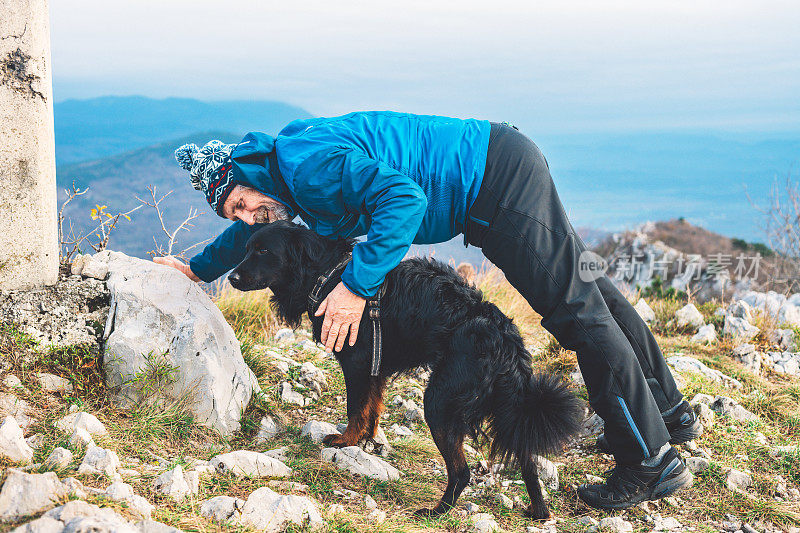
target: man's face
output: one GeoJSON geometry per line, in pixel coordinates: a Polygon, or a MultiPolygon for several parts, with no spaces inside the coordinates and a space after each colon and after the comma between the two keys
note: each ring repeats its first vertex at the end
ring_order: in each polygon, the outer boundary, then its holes
{"type": "Polygon", "coordinates": [[[285,207],[280,203],[254,189],[237,185],[229,195],[223,206],[223,215],[230,220],[241,220],[249,225],[289,219],[289,215],[285,207]]]}

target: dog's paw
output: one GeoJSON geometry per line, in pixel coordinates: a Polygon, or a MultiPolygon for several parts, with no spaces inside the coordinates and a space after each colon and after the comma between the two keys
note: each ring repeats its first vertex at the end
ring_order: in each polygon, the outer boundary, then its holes
{"type": "Polygon", "coordinates": [[[338,434],[329,434],[324,437],[322,443],[329,447],[341,448],[353,445],[353,444],[348,442],[342,435],[338,434]]]}
{"type": "Polygon", "coordinates": [[[547,506],[539,508],[531,504],[524,510],[524,514],[527,518],[531,518],[537,520],[547,520],[550,516],[547,506]]]}

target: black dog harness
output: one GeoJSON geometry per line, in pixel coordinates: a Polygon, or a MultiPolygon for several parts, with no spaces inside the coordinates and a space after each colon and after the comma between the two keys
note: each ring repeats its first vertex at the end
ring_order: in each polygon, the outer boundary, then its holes
{"type": "MultiPolygon", "coordinates": [[[[380,368],[382,351],[382,346],[380,316],[380,301],[385,292],[385,280],[379,288],[375,296],[366,300],[366,308],[368,315],[373,327],[373,342],[371,372],[371,376],[378,376],[380,368]]],[[[308,298],[308,304],[307,309],[309,318],[313,317],[321,302],[324,298],[320,294],[329,280],[336,275],[342,272],[351,259],[350,255],[330,270],[320,276],[317,281],[308,298]]]]}

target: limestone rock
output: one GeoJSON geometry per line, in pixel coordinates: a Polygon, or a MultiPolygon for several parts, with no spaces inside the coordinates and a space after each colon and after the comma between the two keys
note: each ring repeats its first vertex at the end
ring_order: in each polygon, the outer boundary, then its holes
{"type": "Polygon", "coordinates": [[[736,300],[728,306],[725,312],[726,316],[744,319],[747,323],[752,323],[754,315],[752,308],[745,300],[736,300]]]}
{"type": "Polygon", "coordinates": [[[745,491],[752,486],[753,481],[751,476],[748,473],[735,469],[730,468],[725,473],[725,483],[728,488],[733,491],[745,491]]]}
{"type": "Polygon", "coordinates": [[[710,344],[717,341],[717,335],[716,330],[713,324],[707,324],[700,327],[697,333],[691,337],[690,341],[694,343],[703,344],[710,344]]]}
{"type": "Polygon", "coordinates": [[[656,316],[654,311],[642,297],[637,302],[633,307],[637,312],[644,322],[652,322],[656,320],[656,316]]]}
{"type": "Polygon", "coordinates": [[[241,515],[241,510],[245,504],[245,500],[224,495],[211,498],[201,503],[200,510],[200,514],[205,517],[221,522],[225,521],[238,519],[241,515]]]}
{"type": "Polygon", "coordinates": [[[542,456],[536,456],[535,459],[539,478],[545,485],[549,489],[555,491],[559,489],[559,477],[557,468],[555,464],[542,456]]]}
{"type": "Polygon", "coordinates": [[[266,477],[285,477],[291,475],[292,470],[282,462],[265,453],[261,453],[247,450],[239,450],[215,456],[210,460],[210,464],[220,473],[225,473],[230,472],[237,476],[266,477]]]}
{"type": "Polygon", "coordinates": [[[66,415],[54,423],[55,427],[69,434],[74,433],[76,429],[82,428],[91,435],[107,435],[107,430],[103,424],[92,414],[85,412],[76,412],[66,415]]]}
{"type": "Polygon", "coordinates": [[[34,454],[33,450],[25,441],[22,430],[14,418],[10,416],[6,416],[0,424],[0,456],[8,459],[12,462],[26,464],[30,463],[34,454]]]}
{"type": "Polygon", "coordinates": [[[64,529],[64,525],[62,522],[46,516],[41,517],[11,530],[11,533],[61,533],[64,529]]]}
{"type": "Polygon", "coordinates": [[[407,426],[402,426],[397,424],[393,424],[389,429],[391,432],[399,438],[406,438],[413,437],[414,435],[413,431],[406,427],[407,426]]]}
{"type": "Polygon", "coordinates": [[[314,420],[311,420],[305,424],[301,430],[301,435],[309,438],[316,444],[320,444],[325,436],[332,434],[340,434],[337,428],[331,423],[314,420]]]}
{"type": "Polygon", "coordinates": [[[469,521],[470,527],[469,531],[475,533],[493,533],[499,531],[500,528],[493,515],[489,513],[477,513],[469,516],[469,521]]]}
{"type": "Polygon", "coordinates": [[[134,493],[133,489],[130,485],[120,481],[116,481],[104,490],[103,495],[110,500],[127,503],[130,507],[143,518],[149,520],[152,512],[156,507],[151,504],[143,497],[134,493]]]}
{"type": "Polygon", "coordinates": [[[109,267],[108,263],[98,260],[93,256],[86,256],[80,274],[84,277],[93,278],[102,281],[106,279],[109,273],[109,267]]]}
{"type": "Polygon", "coordinates": [[[310,362],[305,362],[301,364],[299,382],[306,387],[321,395],[328,385],[323,371],[310,362]]]}
{"type": "Polygon", "coordinates": [[[703,316],[700,312],[691,302],[675,312],[676,326],[679,328],[689,327],[697,329],[704,325],[704,320],[703,316]]]}
{"type": "Polygon", "coordinates": [[[87,448],[95,446],[94,440],[87,430],[81,428],[77,428],[72,434],[69,439],[69,443],[73,446],[83,448],[87,448]]]}
{"type": "Polygon", "coordinates": [[[290,523],[300,527],[305,526],[315,531],[324,525],[316,502],[306,497],[293,495],[281,495],[266,487],[261,487],[250,494],[241,510],[241,516],[235,521],[243,525],[271,533],[277,533],[283,531],[290,523]]]}
{"type": "Polygon", "coordinates": [[[33,423],[33,419],[31,418],[32,410],[29,404],[25,400],[18,398],[12,394],[0,392],[0,415],[5,416],[12,416],[21,428],[25,429],[33,423]]]}
{"type": "Polygon", "coordinates": [[[726,416],[738,421],[743,421],[758,420],[758,416],[743,407],[737,402],[729,397],[721,396],[717,396],[711,405],[710,408],[718,414],[726,416]]]}
{"type": "Polygon", "coordinates": [[[287,382],[283,382],[280,386],[280,397],[283,402],[297,405],[301,406],[305,406],[305,399],[303,395],[293,389],[291,384],[287,382]]]}
{"type": "Polygon", "coordinates": [[[108,333],[103,361],[109,386],[118,391],[116,397],[122,405],[133,406],[145,402],[158,402],[188,395],[193,398],[189,405],[196,420],[227,435],[239,429],[241,414],[254,392],[260,390],[255,377],[242,358],[239,341],[219,309],[201,287],[173,268],[113,252],[100,252],[94,258],[108,263],[109,273],[107,284],[112,296],[112,307],[106,329],[108,333]],[[161,359],[164,363],[176,368],[176,381],[165,390],[165,398],[147,396],[131,379],[148,367],[148,357],[161,359]]]}
{"type": "Polygon", "coordinates": [[[611,517],[606,517],[601,519],[599,525],[601,530],[611,531],[615,533],[631,533],[633,530],[633,525],[629,522],[618,516],[611,517]]]}
{"type": "Polygon", "coordinates": [[[277,422],[270,416],[264,416],[261,420],[258,432],[255,437],[254,441],[261,444],[266,443],[272,440],[283,432],[283,430],[277,422]]]}
{"type": "Polygon", "coordinates": [[[58,470],[66,468],[73,459],[73,454],[70,450],[60,447],[55,447],[45,460],[42,467],[52,470],[58,470]]]}
{"type": "Polygon", "coordinates": [[[702,375],[706,378],[712,381],[720,382],[727,387],[737,388],[741,388],[742,384],[736,379],[726,375],[719,371],[710,368],[700,361],[694,358],[686,356],[673,356],[667,358],[667,362],[679,371],[698,373],[702,375]]]}
{"type": "Polygon", "coordinates": [[[754,345],[750,344],[743,344],[734,348],[732,355],[733,359],[741,363],[746,368],[753,373],[757,375],[761,373],[761,356],[756,350],[754,345]]]}
{"type": "Polygon", "coordinates": [[[73,387],[69,380],[53,374],[40,372],[36,374],[37,381],[42,389],[47,392],[58,393],[69,393],[73,392],[73,387]]]}
{"type": "Polygon", "coordinates": [[[685,461],[687,468],[694,474],[702,471],[706,469],[710,466],[709,460],[701,457],[688,457],[685,461]]]}
{"type": "Polygon", "coordinates": [[[757,327],[752,325],[744,319],[736,317],[730,315],[726,315],[723,330],[723,334],[728,335],[738,341],[748,341],[754,338],[761,331],[757,327]]]}
{"type": "Polygon", "coordinates": [[[326,448],[322,450],[321,455],[322,460],[330,462],[334,464],[339,468],[350,472],[354,474],[381,480],[386,481],[399,479],[400,473],[397,469],[385,461],[375,456],[369,454],[357,446],[350,446],[339,449],[335,448],[326,448]]]}
{"type": "Polygon", "coordinates": [[[46,510],[67,494],[65,487],[59,481],[55,473],[49,472],[42,474],[30,474],[14,469],[9,469],[8,474],[0,492],[0,521],[14,521],[26,516],[46,510]]]}
{"type": "Polygon", "coordinates": [[[87,450],[82,462],[78,468],[78,474],[103,474],[113,478],[116,473],[116,469],[120,466],[120,462],[116,452],[96,446],[90,446],[87,450]]]}
{"type": "Polygon", "coordinates": [[[155,491],[167,496],[171,498],[175,501],[179,502],[186,498],[192,491],[184,476],[182,465],[177,465],[172,469],[167,471],[158,476],[154,481],[153,486],[155,491]]]}

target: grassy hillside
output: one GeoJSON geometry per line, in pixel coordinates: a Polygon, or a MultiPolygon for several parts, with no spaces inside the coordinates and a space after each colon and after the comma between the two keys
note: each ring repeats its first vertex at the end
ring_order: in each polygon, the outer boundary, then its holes
{"type": "MultiPolygon", "coordinates": [[[[67,436],[52,426],[74,404],[97,415],[110,432],[97,443],[117,451],[126,470],[122,478],[157,507],[152,519],[189,531],[244,531],[237,527],[217,523],[198,515],[201,501],[220,494],[244,498],[259,486],[276,486],[268,479],[244,479],[218,474],[201,477],[199,494],[177,504],[154,491],[153,478],[175,464],[187,465],[230,449],[266,450],[286,446],[295,484],[275,490],[314,497],[325,512],[340,503],[344,511],[327,517],[324,532],[377,531],[452,532],[468,529],[467,501],[492,514],[505,531],[525,531],[528,526],[571,532],[585,531],[589,522],[616,515],[630,521],[636,531],[651,531],[662,519],[673,518],[680,523],[673,530],[720,531],[722,521],[745,520],[758,531],[787,531],[800,525],[799,502],[776,501],[779,474],[790,491],[800,485],[800,381],[781,375],[755,376],[731,358],[732,343],[725,339],[710,347],[689,344],[689,335],[676,330],[669,322],[680,303],[669,300],[650,300],[657,317],[652,327],[665,355],[690,355],[742,382],[742,389],[728,389],[697,374],[683,373],[682,391],[689,400],[697,393],[729,396],[758,416],[758,421],[736,422],[720,415],[697,441],[679,447],[686,456],[711,458],[709,468],[695,475],[694,487],[659,503],[645,504],[624,512],[606,513],[587,508],[578,501],[575,488],[595,476],[602,476],[613,464],[611,457],[597,453],[593,437],[582,438],[554,460],[559,467],[559,488],[548,492],[553,521],[547,524],[531,522],[498,501],[499,494],[527,505],[527,497],[516,470],[500,471],[494,484],[469,487],[458,508],[440,519],[420,520],[411,515],[415,509],[435,504],[446,482],[443,464],[424,422],[409,422],[391,402],[395,395],[410,397],[423,385],[418,377],[400,377],[391,382],[385,401],[387,408],[381,423],[386,430],[395,423],[408,426],[415,435],[407,439],[389,438],[393,450],[386,459],[403,473],[400,481],[382,482],[352,476],[319,459],[320,448],[299,434],[304,423],[313,419],[335,423],[346,421],[343,379],[337,363],[304,341],[309,335],[306,323],[293,341],[275,341],[274,334],[280,326],[268,306],[268,292],[242,293],[224,287],[214,297],[241,342],[245,359],[256,374],[265,394],[252,402],[245,413],[242,432],[224,439],[193,423],[179,401],[165,409],[140,408],[134,412],[120,411],[106,399],[96,358],[80,348],[39,353],[24,336],[6,326],[1,329],[0,352],[24,388],[2,386],[35,406],[37,420],[28,433],[44,433],[46,442],[36,452],[34,462],[41,462],[56,445],[73,449],[76,459],[58,476],[75,476],[87,486],[104,489],[112,481],[102,476],[74,474],[83,451],[67,443],[67,436]],[[319,399],[304,407],[282,403],[278,396],[278,384],[293,377],[280,372],[268,350],[301,362],[311,361],[324,371],[329,385],[319,399]],[[44,369],[69,378],[77,392],[62,396],[42,392],[33,373],[44,369]],[[262,416],[269,414],[286,425],[287,433],[259,445],[253,439],[262,416]],[[754,485],[745,493],[726,487],[725,467],[751,471],[754,485]],[[388,516],[381,524],[369,518],[363,498],[368,494],[388,516]],[[775,453],[778,446],[789,446],[787,453],[775,453]]],[[[519,325],[539,370],[574,372],[575,354],[562,349],[540,326],[540,318],[495,270],[480,273],[475,283],[519,325]]],[[[474,480],[486,481],[482,451],[467,449],[474,480]]],[[[87,500],[132,516],[131,510],[119,503],[89,494],[87,500]]],[[[762,334],[754,340],[761,350],[768,348],[767,333],[777,325],[761,319],[762,334]]],[[[700,307],[707,322],[718,322],[715,303],[700,307]]],[[[162,377],[156,371],[148,378],[157,384],[162,377]]]]}

